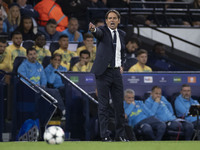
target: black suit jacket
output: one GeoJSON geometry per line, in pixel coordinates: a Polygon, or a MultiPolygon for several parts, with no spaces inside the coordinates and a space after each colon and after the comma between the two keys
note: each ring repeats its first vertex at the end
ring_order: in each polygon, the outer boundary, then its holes
{"type": "MultiPolygon", "coordinates": [[[[96,75],[102,75],[105,71],[107,68],[109,64],[111,64],[112,57],[114,57],[115,53],[114,45],[113,45],[111,32],[110,31],[107,26],[103,26],[103,27],[96,28],[96,32],[93,33],[93,34],[97,40],[97,49],[96,58],[95,60],[92,68],[91,71],[93,73],[96,75]]],[[[118,29],[120,41],[121,43],[121,55],[122,65],[123,63],[124,58],[125,44],[125,37],[126,33],[123,31],[119,29],[118,29]]]]}

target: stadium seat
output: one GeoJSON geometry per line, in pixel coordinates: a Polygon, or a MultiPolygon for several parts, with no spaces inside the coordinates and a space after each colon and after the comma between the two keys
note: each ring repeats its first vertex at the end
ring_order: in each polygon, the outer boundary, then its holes
{"type": "Polygon", "coordinates": [[[72,57],[70,61],[70,71],[72,71],[73,66],[79,61],[79,57],[77,55],[76,57],[72,57]]]}
{"type": "Polygon", "coordinates": [[[13,66],[13,71],[11,72],[16,73],[17,73],[18,68],[22,62],[27,58],[23,56],[17,56],[14,61],[13,66]]]}
{"type": "Polygon", "coordinates": [[[128,71],[129,70],[131,66],[135,65],[137,63],[137,59],[135,58],[130,58],[126,59],[126,61],[124,63],[124,67],[123,65],[124,69],[124,71],[128,71]]]}
{"type": "Polygon", "coordinates": [[[27,40],[23,42],[22,46],[26,49],[30,48],[34,46],[34,41],[31,40],[27,40]]]}
{"type": "Polygon", "coordinates": [[[54,51],[58,49],[59,49],[59,43],[56,41],[52,42],[51,41],[49,48],[50,51],[53,56],[54,51]]]}
{"type": "Polygon", "coordinates": [[[45,56],[43,59],[42,64],[45,69],[50,63],[51,56],[45,56]]]}

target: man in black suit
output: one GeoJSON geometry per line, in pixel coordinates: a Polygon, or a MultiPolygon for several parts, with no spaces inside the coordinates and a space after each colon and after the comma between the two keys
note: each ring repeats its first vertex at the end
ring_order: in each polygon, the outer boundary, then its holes
{"type": "Polygon", "coordinates": [[[124,125],[125,119],[123,105],[123,88],[122,77],[121,73],[123,72],[123,68],[121,67],[125,46],[124,40],[126,33],[121,30],[116,28],[120,22],[120,13],[115,10],[109,10],[106,14],[105,18],[106,20],[106,26],[96,28],[91,22],[89,25],[89,29],[93,34],[97,40],[97,49],[96,58],[93,65],[91,72],[95,74],[98,94],[99,107],[98,108],[98,113],[100,125],[100,131],[101,137],[103,141],[112,141],[110,137],[110,131],[108,130],[109,112],[109,99],[110,99],[109,95],[111,95],[113,102],[115,114],[115,126],[116,130],[115,141],[127,141],[124,137],[124,125]]]}

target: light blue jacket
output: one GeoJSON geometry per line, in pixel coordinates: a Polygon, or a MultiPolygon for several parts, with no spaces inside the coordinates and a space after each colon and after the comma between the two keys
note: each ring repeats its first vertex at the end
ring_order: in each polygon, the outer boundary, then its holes
{"type": "Polygon", "coordinates": [[[63,82],[62,81],[61,76],[54,72],[57,71],[66,71],[68,70],[64,67],[60,65],[58,68],[59,69],[55,69],[52,65],[53,64],[49,64],[45,69],[45,71],[47,78],[47,82],[51,84],[53,84],[54,87],[57,88],[64,86],[63,82]]]}
{"type": "MultiPolygon", "coordinates": [[[[60,33],[66,35],[67,35],[70,42],[74,42],[74,40],[74,34],[71,34],[68,30],[68,28],[66,29],[60,33]]],[[[77,41],[75,41],[76,42],[83,42],[83,37],[81,32],[79,32],[80,35],[77,41]]]]}
{"type": "Polygon", "coordinates": [[[155,102],[152,98],[152,96],[151,96],[145,101],[145,105],[152,111],[154,117],[155,117],[161,121],[165,121],[164,122],[175,120],[176,118],[174,114],[173,109],[171,105],[163,95],[161,98],[161,99],[160,103],[155,102]]]}
{"type": "Polygon", "coordinates": [[[152,116],[152,114],[142,101],[139,101],[135,100],[135,105],[131,103],[132,104],[129,104],[124,101],[124,106],[125,114],[126,114],[128,118],[128,122],[130,126],[134,127],[136,124],[145,119],[151,116],[152,116]]]}
{"type": "Polygon", "coordinates": [[[26,60],[24,60],[21,64],[18,69],[18,73],[22,74],[24,76],[29,79],[34,83],[41,86],[45,87],[47,83],[47,81],[45,73],[43,67],[39,62],[33,63],[29,62],[26,58],[26,60]]]}
{"type": "Polygon", "coordinates": [[[176,113],[178,117],[184,117],[185,119],[186,120],[190,122],[193,122],[197,120],[197,119],[198,118],[194,117],[188,115],[189,111],[191,105],[199,104],[200,103],[196,100],[193,100],[191,97],[190,100],[184,99],[181,94],[176,98],[175,103],[175,107],[176,113]]]}

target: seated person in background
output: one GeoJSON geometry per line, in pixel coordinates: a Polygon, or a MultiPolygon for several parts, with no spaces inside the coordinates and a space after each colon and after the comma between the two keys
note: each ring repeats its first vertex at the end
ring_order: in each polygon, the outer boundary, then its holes
{"type": "MultiPolygon", "coordinates": [[[[38,62],[37,61],[37,54],[35,49],[34,48],[30,48],[28,49],[27,50],[27,59],[22,62],[18,69],[18,73],[22,74],[24,76],[30,80],[30,81],[44,89],[44,90],[55,98],[58,102],[56,105],[57,105],[62,114],[62,120],[65,120],[65,115],[66,111],[65,110],[65,106],[63,102],[63,100],[58,90],[59,89],[54,89],[46,88],[47,83],[47,79],[45,73],[45,72],[42,65],[38,62]]],[[[23,78],[22,80],[24,81],[23,78]]]]}
{"type": "Polygon", "coordinates": [[[90,53],[91,62],[93,62],[95,60],[96,54],[96,46],[94,46],[93,36],[94,37],[93,35],[89,33],[85,33],[83,37],[84,40],[83,41],[84,45],[82,46],[77,48],[77,55],[79,56],[81,51],[87,49],[90,53]]]}
{"type": "Polygon", "coordinates": [[[8,46],[6,49],[7,53],[9,53],[9,54],[11,58],[11,63],[10,61],[12,68],[11,66],[11,70],[13,68],[13,64],[16,57],[19,56],[26,56],[26,49],[23,47],[21,45],[23,39],[22,38],[22,34],[18,31],[14,31],[12,34],[12,40],[13,44],[8,46]]]}
{"type": "Polygon", "coordinates": [[[83,42],[83,38],[82,33],[78,31],[79,25],[77,18],[71,17],[73,18],[70,18],[68,26],[68,28],[61,32],[63,34],[68,36],[69,37],[69,41],[72,42],[83,42]]]}
{"type": "Polygon", "coordinates": [[[193,132],[193,128],[194,128],[193,124],[183,119],[177,119],[174,113],[172,106],[167,100],[163,95],[162,97],[162,91],[160,87],[156,86],[154,86],[151,91],[151,96],[145,100],[145,104],[151,111],[154,117],[155,117],[161,121],[165,122],[167,126],[167,130],[179,131],[183,131],[184,132],[185,140],[191,140],[192,138],[193,132]]]}
{"type": "Polygon", "coordinates": [[[87,50],[82,50],[80,53],[80,61],[75,64],[72,69],[72,71],[81,72],[90,72],[91,69],[93,64],[94,63],[90,62],[90,52],[87,50]]]}
{"type": "Polygon", "coordinates": [[[47,77],[47,82],[51,85],[52,85],[53,88],[59,88],[64,86],[63,82],[62,81],[61,76],[54,72],[57,71],[67,71],[67,69],[61,65],[62,56],[60,54],[56,53],[51,56],[50,64],[45,68],[45,72],[47,77]]]}
{"type": "Polygon", "coordinates": [[[153,70],[156,69],[154,70],[165,71],[172,71],[176,70],[174,64],[170,60],[167,55],[166,52],[166,47],[161,43],[156,43],[153,47],[152,52],[154,53],[150,53],[150,57],[148,59],[148,63],[151,67],[152,65],[153,70]]]}
{"type": "Polygon", "coordinates": [[[138,39],[136,38],[130,38],[127,43],[126,45],[125,54],[125,59],[134,58],[135,58],[135,55],[140,45],[140,43],[138,39]]]}
{"type": "Polygon", "coordinates": [[[32,5],[28,4],[26,4],[27,0],[16,0],[17,4],[19,4],[20,8],[20,12],[22,17],[24,16],[28,16],[36,19],[39,17],[39,13],[35,10],[34,10],[32,5]]]}
{"type": "Polygon", "coordinates": [[[5,51],[7,44],[7,42],[5,38],[0,38],[0,70],[2,70],[6,72],[10,72],[12,71],[11,67],[11,63],[9,62],[11,62],[11,58],[8,52],[6,51],[5,51]]]}
{"type": "Polygon", "coordinates": [[[56,53],[54,54],[53,54],[51,58],[50,63],[45,69],[45,73],[47,78],[47,84],[50,88],[54,88],[58,89],[60,93],[63,98],[65,97],[65,93],[64,84],[62,81],[61,76],[58,74],[54,72],[57,71],[67,71],[67,68],[66,68],[61,65],[62,57],[60,54],[56,53]]]}
{"type": "Polygon", "coordinates": [[[139,40],[136,38],[129,38],[127,44],[126,42],[126,47],[124,55],[125,57],[123,67],[124,71],[128,71],[129,70],[131,66],[135,65],[137,63],[137,59],[136,59],[135,55],[140,45],[139,40]]]}
{"type": "Polygon", "coordinates": [[[56,0],[41,0],[43,1],[39,1],[34,7],[35,10],[39,13],[38,24],[42,26],[45,26],[47,21],[50,19],[55,19],[55,20],[58,24],[58,26],[56,28],[57,31],[62,32],[68,25],[68,17],[64,15],[63,11],[62,10],[62,9],[59,4],[56,3],[56,0]]]}
{"type": "Polygon", "coordinates": [[[8,17],[4,20],[7,26],[7,31],[9,34],[10,36],[11,34],[19,25],[21,20],[20,7],[17,3],[13,3],[9,5],[9,8],[8,17]]]}
{"type": "Polygon", "coordinates": [[[60,38],[58,37],[62,34],[60,32],[56,31],[57,24],[56,20],[52,19],[49,19],[45,27],[40,26],[39,28],[38,26],[38,33],[44,34],[46,38],[47,41],[56,41],[60,38]]]}
{"type": "MultiPolygon", "coordinates": [[[[196,115],[195,117],[189,115],[189,110],[191,105],[199,105],[199,102],[198,101],[191,98],[191,89],[190,85],[186,84],[183,84],[181,88],[180,94],[176,99],[174,105],[175,103],[175,108],[177,116],[183,118],[189,122],[193,123],[193,124],[196,129],[197,125],[197,119],[196,115]]],[[[200,122],[198,123],[199,125],[200,127],[200,122]]]]}
{"type": "Polygon", "coordinates": [[[138,62],[129,69],[128,72],[152,72],[152,69],[148,66],[146,66],[147,61],[148,57],[148,52],[146,50],[142,49],[140,49],[137,53],[137,58],[138,62]]]}
{"type": "Polygon", "coordinates": [[[60,48],[53,53],[58,53],[62,55],[62,60],[61,64],[62,66],[67,68],[68,71],[70,67],[70,62],[71,58],[77,56],[77,53],[72,51],[68,50],[68,42],[69,44],[68,36],[66,35],[61,35],[59,38],[59,42],[60,48]]]}
{"type": "Polygon", "coordinates": [[[18,26],[16,30],[22,33],[23,38],[24,42],[26,40],[34,40],[35,38],[35,33],[33,31],[33,22],[31,17],[27,16],[23,16],[19,26],[18,26]]]}
{"type": "Polygon", "coordinates": [[[42,64],[43,58],[46,56],[51,56],[51,52],[47,49],[45,49],[46,41],[44,34],[41,34],[39,32],[36,36],[35,40],[35,44],[34,48],[36,49],[37,55],[37,61],[41,64],[42,64]]]}
{"type": "Polygon", "coordinates": [[[128,120],[129,125],[133,127],[135,132],[137,133],[139,129],[140,131],[141,129],[142,134],[146,140],[153,140],[160,141],[162,138],[165,132],[166,127],[165,123],[164,123],[153,117],[151,112],[145,105],[142,101],[135,100],[135,92],[131,89],[126,89],[124,93],[124,99],[125,99],[124,103],[125,115],[128,120]],[[153,132],[156,131],[155,133],[153,132]]]}

